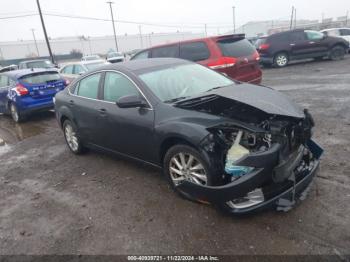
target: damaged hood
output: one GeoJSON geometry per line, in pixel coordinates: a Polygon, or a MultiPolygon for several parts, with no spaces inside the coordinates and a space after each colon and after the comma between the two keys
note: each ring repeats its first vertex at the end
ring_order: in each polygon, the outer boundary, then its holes
{"type": "MultiPolygon", "coordinates": [[[[297,104],[292,101],[285,95],[273,89],[267,87],[261,86],[242,83],[236,85],[224,87],[212,90],[205,93],[205,96],[216,96],[221,97],[245,104],[260,110],[268,114],[286,116],[298,118],[304,118],[305,116],[303,111],[297,104]]],[[[190,102],[190,100],[195,99],[202,96],[197,96],[190,99],[180,101],[178,104],[181,108],[181,105],[190,102]]]]}

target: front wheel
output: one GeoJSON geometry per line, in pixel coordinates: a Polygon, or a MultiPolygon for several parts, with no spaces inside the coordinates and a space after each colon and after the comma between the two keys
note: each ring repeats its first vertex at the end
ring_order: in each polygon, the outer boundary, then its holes
{"type": "Polygon", "coordinates": [[[85,150],[83,149],[85,149],[80,140],[77,133],[77,129],[75,125],[69,120],[65,120],[67,121],[64,121],[63,126],[64,136],[67,144],[70,150],[75,154],[80,154],[84,152],[85,150]]]}
{"type": "Polygon", "coordinates": [[[194,200],[188,193],[180,191],[178,188],[179,185],[185,181],[188,181],[202,186],[211,185],[213,184],[213,179],[209,167],[209,165],[202,155],[194,148],[186,145],[175,145],[168,150],[164,158],[164,171],[171,186],[174,190],[176,192],[187,199],[194,200]]]}
{"type": "Polygon", "coordinates": [[[329,58],[334,61],[340,60],[344,58],[345,54],[345,48],[341,46],[336,46],[332,48],[330,52],[329,58]]]}
{"type": "Polygon", "coordinates": [[[284,67],[288,65],[289,59],[288,55],[285,53],[279,53],[275,55],[274,60],[274,66],[279,67],[279,68],[284,67]]]}

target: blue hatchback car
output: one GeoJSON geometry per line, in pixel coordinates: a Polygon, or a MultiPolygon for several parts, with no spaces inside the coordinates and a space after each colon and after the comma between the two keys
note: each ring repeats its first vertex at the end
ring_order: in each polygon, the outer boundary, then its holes
{"type": "Polygon", "coordinates": [[[49,110],[53,108],[53,99],[56,93],[64,89],[68,84],[55,69],[26,69],[13,71],[0,74],[0,113],[10,114],[15,122],[19,122],[25,119],[26,116],[31,113],[36,111],[49,110]]]}

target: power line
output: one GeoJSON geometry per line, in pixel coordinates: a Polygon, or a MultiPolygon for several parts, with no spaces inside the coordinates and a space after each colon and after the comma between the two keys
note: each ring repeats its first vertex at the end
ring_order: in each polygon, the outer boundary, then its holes
{"type": "Polygon", "coordinates": [[[9,19],[20,18],[25,17],[36,16],[39,14],[27,14],[25,15],[20,15],[12,16],[0,17],[1,20],[5,19],[9,19]]]}

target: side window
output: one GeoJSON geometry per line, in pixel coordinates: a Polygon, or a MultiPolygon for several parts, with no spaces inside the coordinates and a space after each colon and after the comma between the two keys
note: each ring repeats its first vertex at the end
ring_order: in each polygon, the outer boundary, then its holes
{"type": "Polygon", "coordinates": [[[0,88],[3,87],[5,87],[9,85],[8,77],[4,75],[0,75],[0,88]]]}
{"type": "Polygon", "coordinates": [[[167,57],[175,57],[175,58],[179,57],[179,50],[178,45],[170,45],[172,46],[168,46],[156,48],[155,47],[152,51],[152,58],[167,57]]]}
{"type": "Polygon", "coordinates": [[[331,30],[327,31],[324,32],[327,32],[327,36],[339,36],[340,34],[339,35],[339,30],[331,30]]]}
{"type": "Polygon", "coordinates": [[[67,65],[62,71],[62,73],[67,74],[73,74],[73,65],[67,65]]]}
{"type": "Polygon", "coordinates": [[[315,31],[305,31],[306,35],[308,40],[320,40],[325,36],[322,33],[315,31]]]}
{"type": "Polygon", "coordinates": [[[135,55],[136,56],[133,56],[131,60],[144,59],[150,58],[149,57],[149,52],[150,54],[149,50],[145,50],[147,51],[144,51],[135,55]]]}
{"type": "Polygon", "coordinates": [[[135,85],[131,82],[128,78],[121,74],[113,72],[107,72],[105,76],[104,87],[104,100],[107,101],[111,102],[115,102],[121,97],[129,95],[139,95],[139,92],[135,85]]]}
{"type": "Polygon", "coordinates": [[[297,42],[300,41],[306,40],[305,33],[301,31],[299,32],[292,32],[290,35],[290,40],[293,41],[297,42]]]}
{"type": "Polygon", "coordinates": [[[74,69],[73,74],[76,74],[77,75],[85,72],[84,68],[80,65],[74,65],[74,69]]]}
{"type": "Polygon", "coordinates": [[[77,87],[78,88],[77,93],[77,95],[88,98],[96,99],[98,98],[98,94],[99,84],[101,76],[101,73],[97,73],[99,74],[95,74],[82,79],[79,83],[77,87]]]}
{"type": "Polygon", "coordinates": [[[187,60],[194,61],[194,62],[208,59],[210,55],[210,53],[207,46],[204,42],[194,42],[192,43],[186,43],[180,44],[180,58],[186,59],[187,60]]]}
{"type": "Polygon", "coordinates": [[[350,36],[350,29],[340,29],[340,35],[343,36],[350,36]]]}

